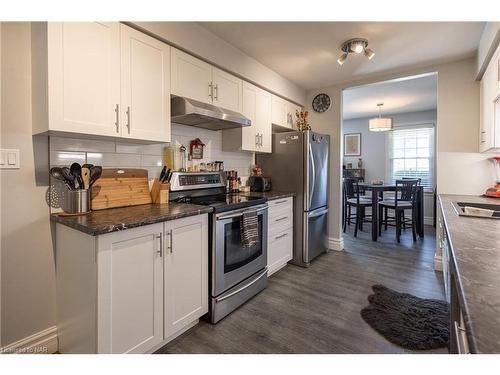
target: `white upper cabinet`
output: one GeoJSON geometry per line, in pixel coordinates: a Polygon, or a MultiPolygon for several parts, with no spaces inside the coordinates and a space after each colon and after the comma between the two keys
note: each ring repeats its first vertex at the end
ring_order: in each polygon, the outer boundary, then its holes
{"type": "Polygon", "coordinates": [[[271,118],[271,94],[247,82],[243,82],[242,95],[242,108],[241,113],[251,121],[251,126],[225,130],[222,131],[222,147],[224,151],[230,151],[271,152],[272,133],[271,118]]]}
{"type": "Polygon", "coordinates": [[[479,148],[480,152],[498,152],[500,149],[500,46],[499,46],[489,63],[480,82],[480,141],[479,148]]]}
{"type": "Polygon", "coordinates": [[[34,128],[44,132],[49,130],[97,135],[117,136],[120,132],[116,109],[120,102],[120,25],[115,23],[81,22],[69,23],[55,22],[57,23],[35,23],[32,30],[33,40],[33,57],[41,59],[33,62],[33,95],[34,103],[33,108],[34,128]]]}
{"type": "Polygon", "coordinates": [[[271,94],[261,89],[257,89],[256,114],[256,127],[258,135],[258,139],[257,146],[255,151],[263,153],[271,153],[272,149],[272,128],[271,121],[272,105],[272,101],[271,94]]]}
{"type": "Polygon", "coordinates": [[[243,89],[242,80],[232,75],[214,67],[212,71],[213,99],[213,103],[218,106],[227,109],[237,112],[242,112],[242,91],[243,89]]]}
{"type": "Polygon", "coordinates": [[[287,122],[287,102],[283,99],[273,94],[272,97],[272,124],[284,127],[291,128],[287,122]]]}
{"type": "Polygon", "coordinates": [[[98,283],[97,319],[98,323],[98,353],[143,353],[163,341],[163,286],[162,243],[163,223],[160,223],[112,233],[98,237],[97,277],[98,283]]]}
{"type": "Polygon", "coordinates": [[[212,69],[211,65],[177,49],[171,47],[171,94],[184,97],[207,103],[212,103],[212,69]]]}
{"type": "Polygon", "coordinates": [[[171,61],[171,94],[181,96],[211,104],[237,112],[242,112],[242,80],[205,62],[177,49],[172,48],[171,61]]]}
{"type": "Polygon", "coordinates": [[[162,142],[170,142],[170,46],[125,25],[121,25],[121,99],[122,136],[127,138],[140,139],[155,139],[162,142]]]}
{"type": "Polygon", "coordinates": [[[167,222],[164,225],[165,250],[164,263],[164,291],[165,295],[164,318],[164,336],[166,340],[200,317],[208,312],[208,296],[209,292],[208,281],[208,216],[204,214],[167,222]]]}
{"type": "Polygon", "coordinates": [[[170,121],[169,46],[119,23],[87,22],[70,23],[54,22],[32,23],[32,58],[33,134],[55,132],[60,134],[75,133],[82,135],[124,137],[153,142],[168,142],[170,138],[170,121]],[[129,115],[137,127],[127,130],[129,115]]]}

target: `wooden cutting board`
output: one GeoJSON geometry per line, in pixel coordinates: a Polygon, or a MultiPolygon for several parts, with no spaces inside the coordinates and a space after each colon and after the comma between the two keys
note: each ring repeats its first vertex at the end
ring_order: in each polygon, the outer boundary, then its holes
{"type": "Polygon", "coordinates": [[[131,206],[152,203],[148,182],[148,171],[143,169],[103,169],[101,177],[95,183],[92,188],[91,210],[100,210],[109,208],[131,206]]]}

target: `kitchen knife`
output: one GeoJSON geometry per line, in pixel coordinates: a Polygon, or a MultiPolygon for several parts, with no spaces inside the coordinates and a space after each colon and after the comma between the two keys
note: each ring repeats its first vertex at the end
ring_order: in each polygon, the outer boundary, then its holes
{"type": "Polygon", "coordinates": [[[167,182],[170,174],[171,173],[171,169],[169,167],[163,178],[161,181],[163,183],[167,182]]]}
{"type": "Polygon", "coordinates": [[[159,179],[162,183],[166,175],[166,166],[163,166],[162,170],[161,171],[159,179]]]}

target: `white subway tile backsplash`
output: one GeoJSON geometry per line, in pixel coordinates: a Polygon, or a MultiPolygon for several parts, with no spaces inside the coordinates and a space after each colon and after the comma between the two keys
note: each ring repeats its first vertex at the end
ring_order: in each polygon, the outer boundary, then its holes
{"type": "Polygon", "coordinates": [[[225,170],[237,170],[239,175],[243,177],[249,175],[249,168],[254,162],[254,153],[246,152],[228,152],[222,151],[222,131],[212,131],[194,127],[176,124],[172,124],[172,138],[170,144],[141,144],[129,142],[121,142],[102,140],[93,140],[73,138],[50,137],[50,165],[69,165],[74,162],[95,164],[108,168],[140,168],[147,169],[150,178],[158,177],[163,163],[163,156],[164,148],[170,145],[176,148],[176,164],[180,166],[179,146],[183,145],[189,150],[190,141],[198,137],[205,145],[203,159],[194,161],[198,163],[207,163],[213,161],[224,161],[225,170]]]}
{"type": "Polygon", "coordinates": [[[50,151],[70,151],[93,152],[115,152],[115,142],[111,141],[95,140],[85,139],[58,137],[50,136],[50,151]]]}
{"type": "Polygon", "coordinates": [[[50,151],[50,166],[68,166],[73,163],[77,163],[84,164],[86,163],[86,153],[82,152],[57,151],[56,151],[50,151]]]}
{"type": "Polygon", "coordinates": [[[141,165],[141,154],[111,153],[87,153],[87,162],[91,164],[97,165],[101,165],[103,167],[132,168],[139,168],[141,165]]]}

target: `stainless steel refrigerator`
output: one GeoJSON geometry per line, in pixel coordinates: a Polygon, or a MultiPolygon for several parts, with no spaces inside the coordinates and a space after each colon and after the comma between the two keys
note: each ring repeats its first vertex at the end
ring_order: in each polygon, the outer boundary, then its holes
{"type": "Polygon", "coordinates": [[[329,174],[329,153],[330,137],[310,131],[303,132],[296,131],[292,132],[278,133],[273,134],[273,143],[272,154],[260,154],[256,155],[256,161],[263,169],[263,174],[271,178],[273,191],[291,191],[297,194],[294,200],[294,252],[293,263],[302,266],[308,266],[312,259],[327,249],[328,227],[328,196],[329,174]]]}

